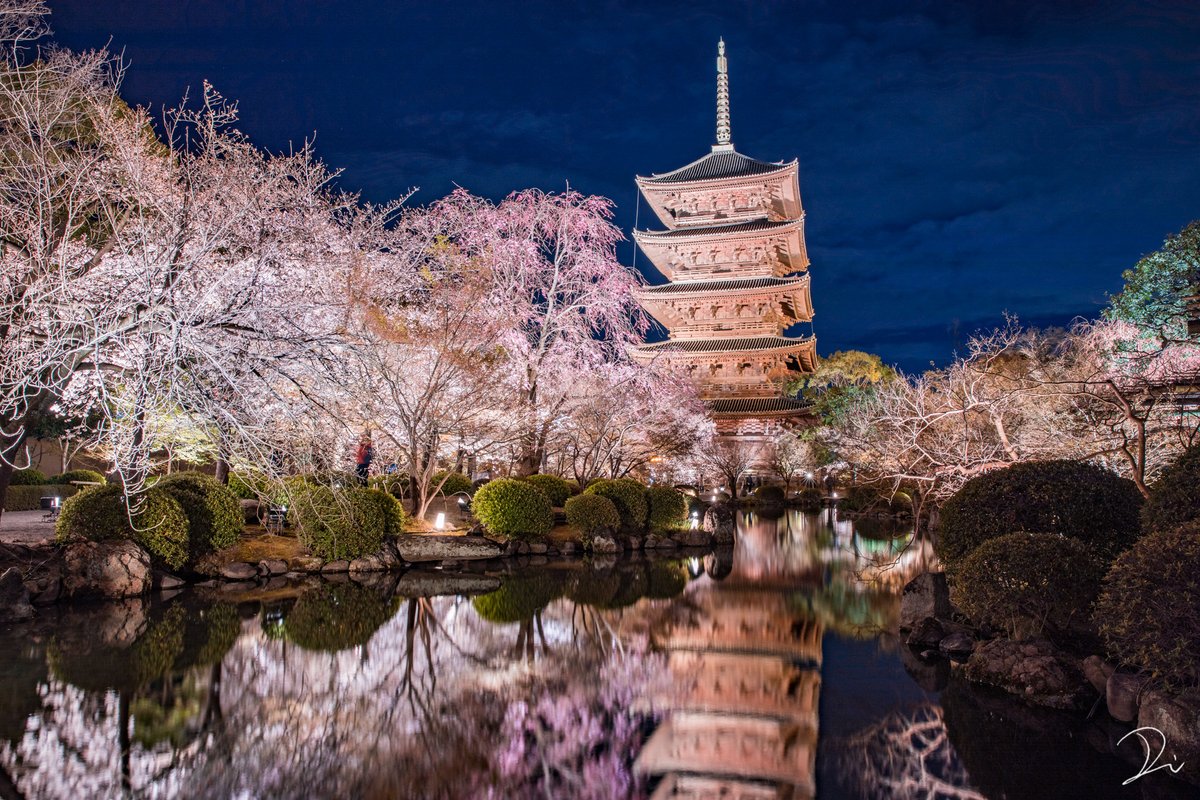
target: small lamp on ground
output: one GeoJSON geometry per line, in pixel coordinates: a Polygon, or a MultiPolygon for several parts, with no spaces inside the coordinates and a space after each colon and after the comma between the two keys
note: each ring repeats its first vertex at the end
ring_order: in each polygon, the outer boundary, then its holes
{"type": "Polygon", "coordinates": [[[438,512],[435,519],[435,528],[438,530],[445,530],[446,522],[446,517],[444,512],[438,512]]]}

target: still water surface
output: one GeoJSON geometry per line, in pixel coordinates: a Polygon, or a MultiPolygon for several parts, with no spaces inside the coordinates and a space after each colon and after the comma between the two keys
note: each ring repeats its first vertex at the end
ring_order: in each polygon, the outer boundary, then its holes
{"type": "Polygon", "coordinates": [[[905,531],[880,523],[854,525],[831,515],[791,512],[777,519],[743,514],[732,551],[640,558],[534,561],[489,574],[418,571],[354,581],[271,584],[233,595],[200,588],[146,601],[44,609],[34,624],[0,630],[0,798],[646,797],[935,798],[1179,798],[1193,796],[1190,788],[1159,776],[1122,788],[1133,768],[1108,753],[1122,729],[1070,715],[1038,711],[961,684],[947,662],[922,664],[894,634],[900,586],[925,565],[926,553],[905,531]]]}

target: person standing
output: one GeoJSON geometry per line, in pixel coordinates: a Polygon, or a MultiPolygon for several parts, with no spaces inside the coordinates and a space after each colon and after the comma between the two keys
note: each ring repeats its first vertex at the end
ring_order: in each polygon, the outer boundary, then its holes
{"type": "Polygon", "coordinates": [[[369,433],[363,436],[360,440],[356,454],[356,471],[359,481],[362,486],[366,486],[368,482],[368,476],[370,465],[373,459],[374,454],[372,441],[369,433]]]}

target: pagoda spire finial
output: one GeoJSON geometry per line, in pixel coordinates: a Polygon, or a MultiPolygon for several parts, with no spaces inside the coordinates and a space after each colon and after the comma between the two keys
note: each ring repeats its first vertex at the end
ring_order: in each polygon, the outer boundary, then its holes
{"type": "Polygon", "coordinates": [[[732,149],[731,138],[728,73],[724,40],[720,38],[718,44],[717,67],[717,100],[716,123],[716,148],[727,149],[732,149]]]}

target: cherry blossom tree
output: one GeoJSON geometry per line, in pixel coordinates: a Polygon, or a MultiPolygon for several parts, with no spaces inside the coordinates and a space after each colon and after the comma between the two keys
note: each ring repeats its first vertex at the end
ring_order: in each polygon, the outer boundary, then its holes
{"type": "Polygon", "coordinates": [[[571,191],[556,195],[530,189],[510,196],[498,206],[495,274],[502,303],[513,312],[518,323],[504,341],[508,363],[506,377],[518,401],[515,419],[520,441],[517,471],[528,475],[540,470],[551,434],[572,396],[572,386],[579,377],[623,353],[625,347],[639,340],[648,323],[631,293],[638,283],[636,275],[617,261],[614,247],[624,237],[612,222],[612,201],[571,191]]]}

